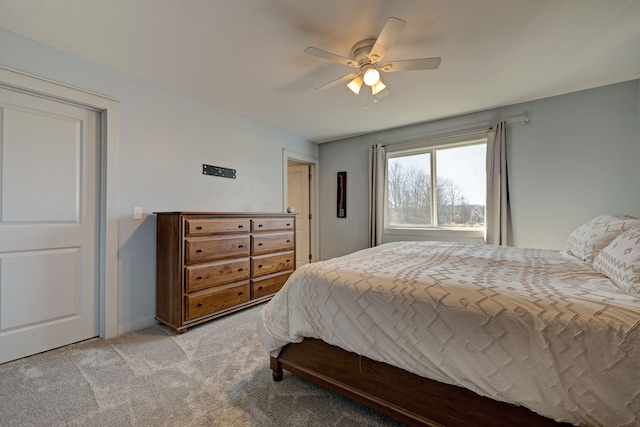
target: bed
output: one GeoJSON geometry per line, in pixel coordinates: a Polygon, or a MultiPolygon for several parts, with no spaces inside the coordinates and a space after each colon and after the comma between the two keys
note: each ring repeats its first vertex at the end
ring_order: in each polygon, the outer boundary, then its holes
{"type": "Polygon", "coordinates": [[[568,237],[566,252],[463,243],[413,242],[390,243],[300,267],[262,311],[257,332],[270,355],[274,381],[282,379],[283,368],[411,425],[530,425],[534,426],[561,423],[592,426],[638,425],[640,421],[640,219],[621,215],[602,215],[582,225],[568,237]]]}

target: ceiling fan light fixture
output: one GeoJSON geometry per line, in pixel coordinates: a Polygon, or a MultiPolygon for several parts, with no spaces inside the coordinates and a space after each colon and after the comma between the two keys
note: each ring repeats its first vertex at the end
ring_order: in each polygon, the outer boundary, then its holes
{"type": "Polygon", "coordinates": [[[369,86],[373,86],[377,84],[380,80],[380,74],[378,70],[371,66],[371,67],[365,70],[363,77],[364,83],[369,86]]]}
{"type": "Polygon", "coordinates": [[[347,86],[350,90],[356,94],[359,94],[359,92],[363,84],[363,78],[359,75],[352,80],[347,84],[347,86]]]}
{"type": "Polygon", "coordinates": [[[363,85],[371,87],[372,94],[384,96],[389,93],[385,90],[386,86],[381,81],[380,72],[390,72],[416,70],[436,70],[440,65],[441,61],[439,57],[397,60],[392,62],[382,62],[389,48],[393,45],[405,26],[407,21],[393,17],[389,17],[383,27],[377,38],[369,38],[358,41],[352,46],[351,57],[346,57],[313,47],[305,48],[304,53],[354,68],[358,70],[322,86],[316,89],[322,89],[334,86],[349,81],[347,85],[352,92],[358,95],[363,85]]]}
{"type": "Polygon", "coordinates": [[[378,82],[371,86],[372,95],[376,95],[381,92],[386,88],[386,85],[380,80],[378,80],[378,82]]]}

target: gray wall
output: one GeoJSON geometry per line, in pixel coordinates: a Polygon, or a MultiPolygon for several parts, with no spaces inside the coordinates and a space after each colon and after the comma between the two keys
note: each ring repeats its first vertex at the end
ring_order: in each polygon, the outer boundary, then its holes
{"type": "Polygon", "coordinates": [[[282,149],[313,157],[318,157],[318,146],[300,138],[235,115],[98,65],[93,64],[0,29],[0,65],[8,67],[112,97],[120,101],[119,179],[119,331],[124,332],[152,324],[155,316],[155,233],[156,221],[153,212],[183,210],[218,211],[282,211],[282,149]],[[203,163],[237,169],[237,179],[214,178],[201,173],[203,163]],[[133,206],[143,206],[144,220],[132,220],[133,206]]]}
{"type": "Polygon", "coordinates": [[[508,161],[513,230],[511,243],[515,246],[554,249],[564,249],[567,237],[577,226],[602,213],[624,213],[640,217],[640,143],[639,80],[622,83],[438,121],[321,144],[320,195],[321,258],[326,259],[367,247],[368,147],[376,143],[391,143],[457,132],[486,126],[498,120],[528,117],[531,123],[509,126],[507,134],[508,161]],[[340,219],[335,216],[337,171],[347,171],[347,219],[340,219]]]}

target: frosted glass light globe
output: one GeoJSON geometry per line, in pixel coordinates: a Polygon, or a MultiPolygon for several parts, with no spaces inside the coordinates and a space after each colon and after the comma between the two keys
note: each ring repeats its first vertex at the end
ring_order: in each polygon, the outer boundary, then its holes
{"type": "Polygon", "coordinates": [[[372,86],[376,84],[380,79],[380,75],[379,71],[374,68],[370,68],[365,71],[363,78],[365,84],[369,86],[372,86]]]}

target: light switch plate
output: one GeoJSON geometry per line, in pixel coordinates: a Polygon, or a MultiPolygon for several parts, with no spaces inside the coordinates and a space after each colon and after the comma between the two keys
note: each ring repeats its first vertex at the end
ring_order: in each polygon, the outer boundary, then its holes
{"type": "Polygon", "coordinates": [[[134,207],[133,210],[133,219],[142,219],[142,207],[134,207]]]}

